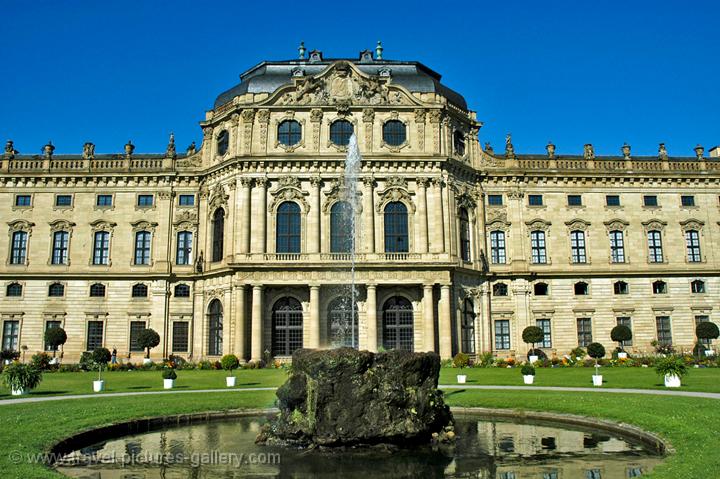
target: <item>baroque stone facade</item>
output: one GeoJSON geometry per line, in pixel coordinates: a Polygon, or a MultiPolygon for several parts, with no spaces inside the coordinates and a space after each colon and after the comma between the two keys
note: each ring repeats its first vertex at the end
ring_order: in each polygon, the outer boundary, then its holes
{"type": "Polygon", "coordinates": [[[691,348],[696,320],[718,320],[719,262],[714,246],[720,234],[720,162],[715,148],[707,158],[699,147],[692,157],[669,157],[663,144],[657,157],[634,157],[626,144],[618,157],[596,157],[591,144],[578,156],[559,155],[551,143],[544,155],[517,155],[508,134],[504,155],[479,146],[480,124],[461,96],[441,84],[439,75],[419,63],[378,60],[367,50],[354,60],[324,60],[320,51],[295,61],[264,62],[242,75],[240,84],[220,95],[202,123],[203,145],[177,154],[173,136],[164,154],[138,154],[130,141],[121,154],[96,155],[92,143],[85,143],[82,155],[55,155],[52,143],[39,155],[21,155],[9,140],[0,164],[0,215],[9,235],[0,245],[3,348],[42,351],[44,329],[60,324],[69,334],[62,352],[66,361],[76,361],[82,352],[101,345],[118,351],[120,359],[138,360],[142,355],[133,340],[140,329],[151,326],[163,338],[153,357],[175,354],[193,358],[215,358],[230,351],[247,360],[288,356],[295,347],[326,347],[345,343],[369,350],[395,347],[438,352],[444,359],[461,350],[472,353],[525,354],[520,332],[534,323],[546,330],[545,352],[563,354],[580,344],[598,340],[611,348],[610,331],[618,321],[630,325],[634,334],[630,351],[648,351],[653,340],[691,348]],[[355,239],[356,313],[347,302],[351,257],[345,246],[349,234],[334,217],[345,195],[344,161],[350,132],[355,132],[363,158],[353,210],[359,233],[355,239]]]}

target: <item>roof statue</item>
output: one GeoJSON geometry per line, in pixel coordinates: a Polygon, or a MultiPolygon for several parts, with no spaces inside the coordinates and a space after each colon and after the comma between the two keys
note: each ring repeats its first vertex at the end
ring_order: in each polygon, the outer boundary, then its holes
{"type": "Polygon", "coordinates": [[[594,148],[592,144],[589,143],[584,145],[584,159],[589,160],[595,159],[595,155],[594,148]]]}
{"type": "Polygon", "coordinates": [[[659,145],[658,152],[658,158],[661,160],[666,161],[668,158],[668,153],[664,143],[660,143],[659,145]]]}

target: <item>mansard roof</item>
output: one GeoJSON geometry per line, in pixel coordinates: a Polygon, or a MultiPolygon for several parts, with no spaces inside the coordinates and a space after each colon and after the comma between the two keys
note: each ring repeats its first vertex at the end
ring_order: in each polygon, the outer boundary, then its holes
{"type": "Polygon", "coordinates": [[[409,61],[381,60],[362,61],[357,59],[341,58],[333,58],[316,61],[304,60],[264,61],[240,75],[240,83],[219,95],[215,101],[214,109],[230,101],[235,97],[247,93],[266,93],[271,94],[282,86],[292,83],[293,71],[299,68],[303,71],[305,76],[317,75],[323,71],[331,64],[338,61],[345,61],[353,63],[361,72],[370,75],[379,75],[382,69],[390,69],[391,73],[392,83],[402,86],[412,92],[427,93],[437,93],[447,98],[449,102],[462,109],[467,111],[467,104],[462,95],[440,83],[441,75],[419,62],[409,61]]]}

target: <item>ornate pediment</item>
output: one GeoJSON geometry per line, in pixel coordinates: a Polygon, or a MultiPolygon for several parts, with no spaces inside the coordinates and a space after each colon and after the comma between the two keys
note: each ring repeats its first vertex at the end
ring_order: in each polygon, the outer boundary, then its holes
{"type": "Polygon", "coordinates": [[[268,206],[268,210],[270,213],[274,212],[278,205],[285,201],[294,201],[299,203],[304,213],[309,212],[309,204],[305,197],[310,194],[308,192],[304,192],[300,187],[300,182],[298,178],[293,176],[286,176],[278,179],[278,187],[269,193],[273,196],[273,199],[268,206]]]}
{"type": "Polygon", "coordinates": [[[510,225],[507,218],[507,212],[503,209],[490,209],[487,213],[487,220],[486,227],[489,229],[498,229],[505,230],[509,229],[510,225]]]}
{"type": "Polygon", "coordinates": [[[334,105],[346,109],[353,105],[419,105],[404,88],[391,84],[392,76],[371,76],[361,72],[351,63],[344,61],[339,61],[331,65],[323,72],[314,76],[293,76],[292,84],[278,90],[267,102],[280,105],[334,105]]]}
{"type": "MultiPolygon", "coordinates": [[[[344,201],[351,202],[353,194],[353,190],[345,184],[345,178],[341,177],[332,181],[329,190],[325,192],[326,199],[321,210],[325,213],[328,213],[334,204],[339,201],[344,201]]],[[[361,201],[362,193],[356,189],[354,193],[353,210],[356,215],[362,213],[362,205],[361,201]]]]}
{"type": "Polygon", "coordinates": [[[75,225],[75,223],[65,220],[61,219],[57,219],[49,223],[51,233],[61,231],[70,231],[75,225]]]}
{"type": "Polygon", "coordinates": [[[692,218],[685,220],[680,222],[681,229],[684,231],[694,230],[699,232],[703,227],[705,222],[692,218]]]}
{"type": "Polygon", "coordinates": [[[197,212],[189,210],[184,210],[175,216],[174,225],[178,226],[184,224],[196,225],[198,222],[197,212]]]}
{"type": "Polygon", "coordinates": [[[604,223],[608,232],[611,231],[623,231],[630,225],[627,221],[620,219],[616,218],[605,222],[604,223]]]}
{"type": "Polygon", "coordinates": [[[582,219],[577,218],[572,220],[565,222],[565,224],[568,228],[568,229],[572,231],[576,230],[587,231],[591,223],[582,219]]]}
{"type": "Polygon", "coordinates": [[[35,224],[31,222],[24,220],[15,220],[7,223],[10,228],[10,232],[21,231],[30,231],[35,224]]]}
{"type": "Polygon", "coordinates": [[[652,219],[642,223],[642,224],[646,231],[651,231],[655,230],[662,231],[668,223],[658,219],[652,219]]]}
{"type": "Polygon", "coordinates": [[[131,223],[134,232],[143,231],[150,231],[154,232],[156,227],[159,225],[155,222],[151,222],[144,220],[140,220],[131,223]]]}
{"type": "Polygon", "coordinates": [[[407,179],[397,176],[395,177],[388,177],[385,182],[385,189],[378,191],[380,199],[376,206],[376,212],[381,213],[388,202],[392,202],[399,201],[405,203],[408,208],[409,212],[414,214],[416,208],[410,193],[407,188],[407,179]]]}
{"type": "Polygon", "coordinates": [[[547,232],[552,224],[547,221],[540,218],[537,218],[526,222],[526,226],[528,227],[528,231],[534,231],[541,230],[547,232]]]}
{"type": "Polygon", "coordinates": [[[117,224],[115,223],[99,219],[89,223],[93,231],[99,231],[103,230],[108,231],[113,229],[117,224]]]}
{"type": "Polygon", "coordinates": [[[210,208],[210,212],[220,207],[227,207],[229,196],[222,185],[218,184],[213,190],[211,195],[209,204],[210,208]]]}

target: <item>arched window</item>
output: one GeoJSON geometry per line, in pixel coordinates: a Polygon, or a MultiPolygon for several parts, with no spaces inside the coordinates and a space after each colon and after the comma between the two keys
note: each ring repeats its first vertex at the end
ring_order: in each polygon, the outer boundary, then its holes
{"type": "Polygon", "coordinates": [[[495,230],[490,232],[491,254],[491,262],[494,264],[506,264],[506,248],[505,235],[504,231],[499,230],[495,230]]]}
{"type": "Polygon", "coordinates": [[[623,232],[620,230],[614,230],[609,232],[610,243],[611,257],[611,261],[614,263],[625,263],[624,241],[623,232]]]}
{"type": "Polygon", "coordinates": [[[212,251],[212,261],[215,262],[221,261],[223,257],[224,239],[224,229],[225,213],[222,208],[218,208],[213,215],[213,228],[212,251]]]}
{"type": "Polygon", "coordinates": [[[133,285],[132,290],[132,297],[134,298],[143,297],[147,297],[148,295],[148,289],[147,285],[140,283],[133,285]]]}
{"type": "Polygon", "coordinates": [[[301,226],[300,223],[300,208],[298,204],[294,202],[284,202],[278,207],[277,214],[276,239],[276,253],[300,253],[301,226]]]}
{"type": "Polygon", "coordinates": [[[175,286],[174,292],[174,296],[180,298],[180,297],[185,298],[189,297],[190,295],[190,287],[186,284],[179,284],[175,286]]]}
{"type": "Polygon", "coordinates": [[[272,352],[273,356],[291,356],[296,349],[302,348],[303,344],[303,315],[301,303],[292,297],[285,297],[278,300],[273,306],[272,319],[272,352]]]}
{"type": "Polygon", "coordinates": [[[386,144],[392,146],[401,146],[406,140],[406,127],[404,123],[398,120],[388,120],[383,126],[383,139],[386,144]]]}
{"type": "Polygon", "coordinates": [[[619,295],[624,295],[629,294],[629,288],[628,283],[627,283],[623,281],[618,281],[613,284],[613,286],[614,294],[619,295]]]}
{"type": "Polygon", "coordinates": [[[109,249],[110,233],[107,231],[98,231],[94,234],[93,257],[93,265],[109,265],[109,249]]]}
{"type": "Polygon", "coordinates": [[[508,296],[508,287],[506,283],[498,282],[500,283],[497,283],[493,284],[493,296],[508,296]]]}
{"type": "Polygon", "coordinates": [[[354,130],[353,124],[346,120],[337,120],[331,124],[330,129],[330,136],[331,142],[337,145],[342,146],[346,146],[349,144],[349,140],[354,130]]]}
{"type": "Polygon", "coordinates": [[[352,251],[353,243],[353,229],[354,218],[352,206],[348,202],[342,201],[334,204],[331,209],[331,252],[336,253],[348,253],[352,251]]]}
{"type": "Polygon", "coordinates": [[[181,265],[187,265],[192,264],[192,232],[188,231],[179,231],[177,235],[176,264],[181,265]]]}
{"type": "Polygon", "coordinates": [[[573,263],[586,263],[587,259],[586,256],[585,235],[584,231],[579,230],[575,230],[570,233],[571,247],[571,258],[573,263]]]}
{"type": "Polygon", "coordinates": [[[548,286],[545,282],[534,283],[534,295],[539,296],[544,296],[548,295],[548,286]]]}
{"type": "Polygon", "coordinates": [[[351,297],[347,296],[342,296],[333,300],[328,307],[328,320],[330,344],[334,347],[347,347],[358,348],[358,320],[357,303],[351,309],[351,297]]]}
{"type": "Polygon", "coordinates": [[[12,234],[12,239],[10,260],[10,264],[25,264],[27,256],[27,240],[28,236],[27,232],[23,231],[17,231],[12,234]]]}
{"type": "Polygon", "coordinates": [[[663,263],[663,254],[661,232],[657,230],[648,231],[648,250],[649,262],[654,263],[663,263]]]}
{"type": "Polygon", "coordinates": [[[705,283],[704,281],[700,280],[695,280],[691,282],[691,292],[697,294],[701,294],[706,292],[705,283]]]}
{"type": "Polygon", "coordinates": [[[53,233],[53,242],[51,264],[57,265],[64,264],[68,264],[68,253],[69,233],[66,231],[57,231],[53,233]]]}
{"type": "Polygon", "coordinates": [[[385,252],[409,252],[408,235],[408,220],[407,207],[401,202],[391,202],[386,205],[384,212],[384,224],[385,246],[385,252]]]}
{"type": "Polygon", "coordinates": [[[12,283],[7,286],[6,291],[6,296],[11,297],[18,297],[22,296],[22,285],[18,283],[12,283]]]}
{"type": "Polygon", "coordinates": [[[589,285],[585,282],[581,282],[574,283],[574,294],[577,295],[588,295],[589,293],[589,285]]]}
{"type": "Polygon", "coordinates": [[[667,292],[667,285],[664,281],[658,280],[652,283],[653,294],[666,294],[667,292]]]}
{"type": "Polygon", "coordinates": [[[701,262],[702,260],[700,246],[700,238],[698,230],[687,230],[685,233],[687,253],[687,262],[701,262]]]}
{"type": "Polygon", "coordinates": [[[386,349],[396,349],[413,351],[413,338],[414,334],[413,323],[413,315],[412,304],[406,299],[402,297],[396,296],[387,300],[383,307],[383,347],[386,349]]]}
{"type": "Polygon", "coordinates": [[[531,243],[531,258],[533,264],[543,264],[547,263],[545,233],[544,231],[537,230],[530,233],[531,243]]]}
{"type": "Polygon", "coordinates": [[[100,283],[96,283],[91,285],[90,290],[90,297],[105,297],[106,293],[106,286],[100,283]]]}
{"type": "Polygon", "coordinates": [[[463,306],[461,330],[461,344],[462,352],[473,354],[475,353],[475,315],[473,303],[470,299],[465,299],[463,306]]]}
{"type": "Polygon", "coordinates": [[[151,236],[151,233],[148,231],[137,231],[135,238],[135,244],[134,265],[150,265],[151,236]]]}
{"type": "Polygon", "coordinates": [[[214,356],[218,356],[222,354],[223,348],[223,308],[219,299],[213,299],[208,307],[208,355],[214,356]]]}
{"type": "Polygon", "coordinates": [[[53,297],[60,297],[64,296],[64,285],[60,283],[54,283],[49,286],[48,292],[48,296],[53,297]]]}
{"type": "Polygon", "coordinates": [[[293,146],[300,142],[301,138],[301,127],[300,123],[294,120],[285,120],[280,123],[278,127],[278,142],[283,145],[288,146],[293,146]]]}
{"type": "Polygon", "coordinates": [[[470,246],[470,226],[468,213],[466,208],[461,208],[459,216],[460,230],[460,245],[461,259],[466,262],[471,261],[470,246]]]}
{"type": "Polygon", "coordinates": [[[459,156],[465,156],[465,138],[462,132],[456,130],[453,135],[453,144],[455,153],[459,156]]]}
{"type": "Polygon", "coordinates": [[[223,130],[218,134],[217,141],[217,154],[221,156],[225,155],[227,153],[229,145],[229,135],[227,130],[223,130]]]}

